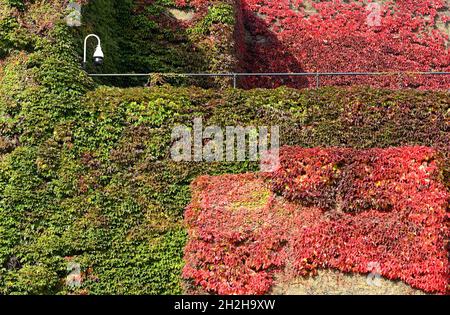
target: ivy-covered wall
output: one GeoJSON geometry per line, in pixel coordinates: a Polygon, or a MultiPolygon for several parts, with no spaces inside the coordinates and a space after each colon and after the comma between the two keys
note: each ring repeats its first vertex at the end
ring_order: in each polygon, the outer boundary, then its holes
{"type": "MultiPolygon", "coordinates": [[[[110,183],[109,172],[92,176],[85,167],[90,155],[103,154],[109,156],[110,150],[123,135],[124,125],[106,126],[96,137],[89,134],[89,124],[97,124],[91,121],[76,131],[77,144],[67,142],[78,123],[95,114],[81,108],[84,94],[95,87],[94,83],[81,68],[80,57],[83,35],[94,30],[104,37],[103,45],[108,57],[103,71],[122,70],[131,59],[135,66],[145,67],[153,63],[162,71],[176,70],[192,64],[191,44],[182,37],[159,25],[146,16],[161,14],[166,3],[160,1],[144,7],[144,15],[132,2],[123,1],[115,7],[113,2],[97,1],[87,4],[83,11],[87,18],[91,17],[92,24],[87,23],[79,30],[70,29],[63,21],[67,1],[0,1],[0,61],[0,218],[0,294],[19,294],[68,293],[64,281],[69,263],[76,260],[83,268],[84,285],[77,293],[180,293],[179,276],[182,265],[181,256],[185,235],[176,216],[188,200],[186,195],[187,187],[178,191],[176,183],[170,187],[144,188],[140,195],[155,201],[147,204],[142,198],[137,200],[118,178],[116,188],[108,184],[108,191],[100,192],[97,184],[89,186],[100,178],[103,184],[110,183]],[[176,195],[180,199],[166,207],[163,202],[165,189],[169,189],[167,197],[176,195]],[[156,32],[156,43],[148,40],[142,25],[156,32]],[[172,61],[180,49],[190,56],[179,59],[185,64],[172,61]],[[120,31],[124,24],[136,25],[126,33],[120,31]],[[135,60],[137,49],[141,54],[141,60],[135,60]],[[170,52],[164,56],[160,53],[165,48],[170,52]],[[147,211],[140,209],[144,201],[147,211]]],[[[192,36],[207,36],[217,16],[207,16],[206,22],[200,19],[192,36]]],[[[155,176],[174,176],[168,171],[161,173],[154,169],[155,176]]],[[[156,142],[152,150],[157,155],[160,143],[156,142]]],[[[122,84],[122,82],[105,82],[111,84],[122,84]]],[[[131,174],[122,173],[126,178],[131,174]]]]}
{"type": "MultiPolygon", "coordinates": [[[[266,0],[242,0],[245,26],[248,32],[248,48],[244,60],[249,72],[387,72],[450,71],[449,36],[450,7],[448,1],[440,0],[370,0],[284,0],[280,1],[266,0]]],[[[392,88],[448,89],[450,82],[450,76],[432,76],[405,74],[401,76],[394,75],[374,76],[330,76],[321,78],[321,85],[347,86],[352,85],[369,85],[373,87],[392,88]]],[[[284,85],[301,88],[315,86],[315,78],[287,78],[277,79],[261,77],[249,78],[243,83],[249,87],[273,87],[284,85]]]]}
{"type": "MultiPolygon", "coordinates": [[[[123,70],[132,65],[136,71],[195,69],[199,70],[235,64],[233,58],[225,54],[198,69],[195,63],[184,64],[184,53],[202,57],[213,49],[197,48],[200,53],[191,54],[192,45],[202,41],[215,48],[216,32],[229,38],[232,27],[231,7],[226,3],[196,8],[194,3],[183,4],[201,15],[189,22],[181,35],[168,31],[172,26],[145,17],[160,15],[170,6],[167,2],[155,1],[141,8],[125,0],[117,7],[106,1],[96,1],[84,7],[84,16],[89,19],[79,31],[70,28],[62,22],[67,1],[22,1],[0,0],[0,294],[52,293],[107,294],[157,294],[182,293],[180,275],[183,264],[182,255],[186,237],[182,222],[183,210],[190,200],[189,183],[198,176],[206,174],[241,173],[258,169],[256,163],[175,163],[169,159],[171,129],[176,123],[192,124],[194,117],[203,116],[205,124],[228,125],[280,125],[283,144],[311,147],[316,146],[381,147],[418,144],[433,146],[448,154],[448,93],[327,88],[301,91],[287,89],[242,91],[238,90],[205,90],[193,87],[178,88],[167,86],[157,87],[165,82],[187,84],[169,77],[153,78],[150,88],[118,88],[98,87],[98,83],[124,85],[144,82],[97,81],[97,85],[81,68],[80,51],[83,35],[94,30],[102,36],[108,58],[103,71],[123,70]],[[72,289],[65,284],[69,264],[81,265],[83,285],[72,289]],[[133,19],[131,25],[140,33],[115,33],[123,27],[115,18],[126,11],[123,22],[133,19]],[[132,62],[140,50],[145,52],[139,61],[132,62]],[[163,54],[163,46],[171,53],[163,54]]],[[[226,44],[226,51],[240,48],[226,44]]],[[[215,82],[206,82],[205,86],[217,86],[215,82]]],[[[448,166],[445,175],[448,183],[448,166]]]]}
{"type": "MultiPolygon", "coordinates": [[[[41,221],[50,219],[51,215],[55,215],[52,196],[44,192],[24,192],[36,188],[45,182],[32,170],[40,163],[34,158],[42,144],[46,142],[55,132],[55,126],[64,121],[72,121],[79,111],[82,97],[89,89],[93,88],[93,83],[81,69],[78,56],[75,52],[74,38],[68,28],[60,21],[66,4],[59,1],[36,2],[32,1],[0,1],[1,18],[0,23],[1,47],[0,52],[2,60],[0,71],[0,177],[11,184],[9,189],[1,183],[0,194],[0,217],[2,218],[0,226],[0,280],[2,293],[55,293],[54,288],[59,285],[58,267],[50,269],[34,258],[35,254],[29,251],[17,256],[12,247],[18,244],[24,245],[35,238],[34,234],[28,232],[39,226],[41,221]],[[17,215],[29,215],[28,222],[22,222],[20,227],[17,221],[10,219],[17,215]],[[15,195],[24,202],[19,204],[7,197],[9,191],[15,191],[15,195]],[[16,177],[9,171],[14,169],[27,176],[16,177]],[[53,214],[43,217],[39,217],[46,211],[53,214]],[[35,262],[23,264],[27,260],[35,262]]],[[[52,262],[60,262],[57,258],[51,257],[52,262]]],[[[48,243],[42,249],[49,250],[48,243]]]]}
{"type": "MultiPolygon", "coordinates": [[[[213,1],[200,5],[171,0],[138,1],[128,0],[101,0],[88,2],[82,9],[83,25],[77,32],[81,48],[83,38],[90,33],[96,33],[101,37],[106,58],[103,67],[89,66],[87,71],[97,73],[156,73],[149,81],[149,85],[168,83],[176,85],[186,85],[193,84],[205,87],[219,87],[230,86],[230,80],[222,78],[195,78],[175,76],[169,74],[180,73],[211,72],[215,73],[236,71],[238,66],[237,53],[234,40],[237,29],[236,17],[239,13],[240,7],[235,5],[234,1],[224,0],[213,1]],[[157,73],[166,73],[159,76],[157,73]]],[[[125,86],[145,85],[147,78],[104,78],[98,81],[103,84],[125,86]]],[[[93,43],[90,51],[94,49],[93,43]]]]}
{"type": "MultiPolygon", "coordinates": [[[[441,177],[439,158],[431,147],[405,147],[359,150],[344,148],[321,148],[281,147],[280,152],[280,165],[274,172],[199,177],[192,184],[193,198],[185,212],[185,220],[188,227],[189,241],[185,248],[185,264],[183,275],[195,290],[221,294],[266,294],[271,288],[275,279],[284,282],[296,277],[316,282],[315,286],[333,290],[322,278],[315,278],[319,269],[330,269],[352,274],[370,274],[376,261],[379,274],[388,279],[396,279],[429,293],[438,292],[444,295],[448,290],[449,267],[447,242],[449,235],[446,223],[446,210],[450,195],[440,181],[441,177]]],[[[345,290],[345,276],[341,274],[340,289],[345,290]]],[[[365,286],[360,286],[355,291],[359,295],[365,286]]],[[[380,293],[387,289],[377,285],[380,293]]]]}
{"type": "Polygon", "coordinates": [[[21,143],[15,150],[4,153],[0,163],[0,240],[0,292],[5,294],[38,293],[119,294],[170,294],[182,292],[180,277],[183,262],[182,258],[186,235],[182,221],[184,209],[191,197],[189,185],[196,176],[207,174],[241,173],[258,170],[254,162],[227,163],[176,163],[170,159],[171,131],[176,124],[192,125],[194,117],[202,116],[204,125],[238,125],[269,126],[275,124],[280,126],[282,144],[306,146],[382,147],[421,144],[444,149],[449,143],[446,121],[449,99],[447,93],[398,92],[363,89],[344,90],[335,88],[302,91],[287,89],[242,91],[226,90],[219,95],[213,90],[164,86],[152,88],[100,88],[88,93],[80,103],[75,115],[54,124],[51,133],[40,141],[21,143]],[[64,282],[69,262],[81,264],[83,283],[80,288],[69,288],[64,282]]]}

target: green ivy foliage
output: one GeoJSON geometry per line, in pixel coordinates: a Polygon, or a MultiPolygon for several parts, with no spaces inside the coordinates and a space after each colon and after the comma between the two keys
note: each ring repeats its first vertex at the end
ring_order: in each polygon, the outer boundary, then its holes
{"type": "MultiPolygon", "coordinates": [[[[74,44],[74,38],[66,26],[58,21],[41,28],[39,32],[19,20],[34,20],[38,11],[15,13],[5,17],[4,12],[14,12],[2,2],[0,8],[2,15],[0,22],[0,31],[8,40],[2,42],[1,50],[0,87],[0,213],[3,217],[0,223],[0,294],[42,294],[55,293],[61,286],[61,275],[66,273],[66,264],[63,257],[58,254],[64,246],[50,233],[41,234],[46,228],[59,230],[64,229],[64,225],[58,225],[65,216],[55,199],[55,194],[62,195],[71,182],[66,182],[60,192],[48,186],[49,180],[58,176],[57,171],[59,163],[68,157],[60,152],[61,147],[58,142],[53,141],[55,126],[74,119],[80,110],[81,98],[88,90],[93,88],[93,83],[81,68],[74,44]],[[41,255],[46,255],[48,259],[41,259],[41,255]]],[[[63,13],[54,10],[46,3],[42,8],[56,17],[63,13]]]]}
{"type": "Polygon", "coordinates": [[[25,1],[23,0],[2,0],[2,2],[3,2],[11,7],[17,8],[23,10],[25,7],[25,1]]]}
{"type": "Polygon", "coordinates": [[[50,36],[55,36],[53,40],[40,39],[37,43],[33,52],[28,54],[20,53],[8,59],[9,63],[4,67],[1,79],[2,87],[2,93],[0,97],[0,123],[10,138],[15,137],[22,143],[35,143],[43,141],[51,133],[55,123],[62,119],[66,119],[76,114],[78,110],[81,96],[92,86],[92,82],[80,68],[77,56],[73,52],[73,45],[63,25],[55,27],[50,36]]]}
{"type": "Polygon", "coordinates": [[[227,3],[218,3],[208,8],[208,11],[204,18],[191,30],[194,33],[200,34],[204,35],[209,33],[211,28],[214,24],[233,25],[235,24],[235,12],[233,6],[227,3]]]}
{"type": "MultiPolygon", "coordinates": [[[[169,18],[168,8],[174,7],[173,1],[163,0],[156,0],[140,8],[131,0],[101,0],[89,2],[82,10],[83,24],[81,29],[76,31],[82,48],[82,40],[87,34],[92,33],[98,34],[102,40],[102,44],[105,55],[104,65],[100,68],[89,65],[87,71],[94,73],[177,73],[205,71],[208,61],[202,52],[191,39],[184,26],[177,25],[174,18],[169,18]]],[[[146,78],[103,78],[96,80],[103,84],[119,86],[143,86],[146,82],[146,78]]],[[[187,79],[168,79],[173,84],[182,84],[187,79]]],[[[91,55],[94,48],[94,40],[89,46],[91,55]]]]}
{"type": "Polygon", "coordinates": [[[12,51],[17,50],[29,50],[32,44],[33,38],[27,35],[25,30],[21,28],[16,18],[13,16],[14,8],[10,6],[6,5],[0,1],[0,59],[4,58],[9,55],[12,51]]]}
{"type": "MultiPolygon", "coordinates": [[[[205,72],[230,72],[235,70],[237,63],[234,57],[233,36],[235,20],[235,9],[232,5],[220,2],[213,5],[204,13],[196,13],[191,26],[187,26],[172,15],[169,10],[175,8],[182,10],[190,9],[177,7],[173,0],[156,0],[140,6],[131,0],[99,0],[90,2],[82,8],[83,26],[75,31],[79,42],[79,54],[81,54],[82,41],[87,34],[94,33],[100,35],[105,56],[103,67],[95,67],[89,63],[87,70],[92,73],[165,73],[165,75],[149,79],[149,85],[159,85],[163,83],[169,83],[173,85],[195,85],[205,87],[218,86],[217,81],[226,81],[230,87],[229,79],[220,79],[189,78],[166,74],[205,72]]],[[[98,83],[123,87],[136,86],[142,86],[147,83],[147,78],[132,77],[122,78],[97,78],[98,83]]],[[[94,48],[94,41],[89,43],[89,57],[94,48]]]]}

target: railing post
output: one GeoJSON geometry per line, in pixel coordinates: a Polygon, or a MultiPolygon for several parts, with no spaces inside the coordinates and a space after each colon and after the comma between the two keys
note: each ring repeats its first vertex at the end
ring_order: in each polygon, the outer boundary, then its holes
{"type": "Polygon", "coordinates": [[[320,77],[318,71],[316,74],[316,88],[319,88],[320,86],[320,77]]]}
{"type": "Polygon", "coordinates": [[[236,73],[233,73],[233,88],[236,89],[237,85],[237,77],[236,73]]]}

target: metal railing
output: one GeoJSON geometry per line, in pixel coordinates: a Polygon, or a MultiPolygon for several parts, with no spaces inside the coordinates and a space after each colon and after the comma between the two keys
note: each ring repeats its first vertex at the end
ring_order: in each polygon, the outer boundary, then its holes
{"type": "Polygon", "coordinates": [[[320,77],[341,76],[395,76],[402,77],[416,75],[431,75],[433,76],[450,75],[450,72],[432,72],[434,71],[424,72],[396,71],[398,72],[316,72],[294,73],[220,73],[120,73],[98,74],[88,74],[92,77],[150,77],[156,75],[176,77],[229,77],[233,79],[233,88],[237,88],[237,79],[240,77],[311,77],[316,77],[316,87],[320,87],[320,77]]]}

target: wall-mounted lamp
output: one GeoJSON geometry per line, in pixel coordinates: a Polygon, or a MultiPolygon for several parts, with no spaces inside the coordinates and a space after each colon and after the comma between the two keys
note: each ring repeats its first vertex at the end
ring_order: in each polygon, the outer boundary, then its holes
{"type": "Polygon", "coordinates": [[[98,43],[93,56],[93,61],[96,66],[103,64],[104,55],[101,47],[101,43],[100,39],[97,35],[93,34],[88,34],[90,35],[87,35],[84,41],[84,49],[83,64],[83,68],[85,68],[87,63],[86,55],[87,47],[87,41],[90,37],[94,37],[96,38],[98,43]]]}

